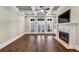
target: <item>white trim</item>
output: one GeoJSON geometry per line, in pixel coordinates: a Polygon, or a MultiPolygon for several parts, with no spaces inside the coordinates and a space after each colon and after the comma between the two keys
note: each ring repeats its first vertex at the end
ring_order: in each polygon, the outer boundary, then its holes
{"type": "Polygon", "coordinates": [[[57,41],[67,49],[76,49],[72,47],[61,39],[57,37],[54,37],[57,41]]]}
{"type": "Polygon", "coordinates": [[[29,17],[30,16],[39,17],[37,16],[42,17],[40,16],[45,17],[56,16],[54,15],[37,15],[33,14],[35,15],[25,15],[29,17]]]}
{"type": "Polygon", "coordinates": [[[31,7],[33,12],[34,12],[35,16],[37,15],[36,10],[35,12],[35,7],[33,6],[31,7]]]}
{"type": "Polygon", "coordinates": [[[13,42],[24,35],[26,33],[23,33],[23,34],[13,38],[1,44],[0,45],[0,49],[1,49],[13,42]]]}
{"type": "Polygon", "coordinates": [[[26,32],[26,34],[55,34],[52,32],[26,32]]]}
{"type": "Polygon", "coordinates": [[[50,6],[50,10],[47,12],[46,16],[49,15],[50,11],[51,12],[54,7],[53,5],[51,8],[50,6]]]}

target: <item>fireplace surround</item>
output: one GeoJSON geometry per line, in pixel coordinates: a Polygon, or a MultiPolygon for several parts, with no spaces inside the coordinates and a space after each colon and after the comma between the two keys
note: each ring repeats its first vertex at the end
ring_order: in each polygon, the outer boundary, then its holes
{"type": "Polygon", "coordinates": [[[64,41],[69,44],[69,33],[61,31],[59,31],[59,38],[63,40],[64,41]]]}
{"type": "Polygon", "coordinates": [[[78,23],[62,23],[61,25],[61,23],[57,25],[58,29],[58,33],[57,31],[58,35],[57,37],[61,40],[59,41],[63,41],[64,43],[62,44],[66,45],[71,46],[69,47],[74,48],[78,50],[79,50],[79,39],[77,38],[79,38],[78,34],[78,30],[79,28],[78,23]]]}

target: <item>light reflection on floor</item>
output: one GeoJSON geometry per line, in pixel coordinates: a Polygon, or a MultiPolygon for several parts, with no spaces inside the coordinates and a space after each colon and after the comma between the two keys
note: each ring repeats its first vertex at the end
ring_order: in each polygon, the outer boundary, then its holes
{"type": "Polygon", "coordinates": [[[39,51],[41,51],[45,49],[50,50],[48,51],[52,50],[53,46],[53,36],[51,35],[45,36],[47,35],[35,35],[37,36],[32,35],[28,38],[30,39],[29,42],[30,43],[29,46],[35,49],[35,46],[39,51]],[[33,45],[34,47],[32,47],[33,45]]]}

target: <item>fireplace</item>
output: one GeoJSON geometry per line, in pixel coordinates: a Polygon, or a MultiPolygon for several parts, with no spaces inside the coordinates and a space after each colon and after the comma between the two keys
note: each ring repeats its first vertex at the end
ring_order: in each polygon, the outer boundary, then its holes
{"type": "Polygon", "coordinates": [[[59,38],[63,40],[64,41],[69,44],[69,33],[61,31],[59,31],[59,38]]]}

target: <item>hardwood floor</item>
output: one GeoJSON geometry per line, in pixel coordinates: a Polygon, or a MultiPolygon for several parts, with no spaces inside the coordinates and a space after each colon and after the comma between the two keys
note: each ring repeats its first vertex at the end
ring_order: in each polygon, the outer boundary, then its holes
{"type": "Polygon", "coordinates": [[[28,34],[25,35],[12,43],[0,50],[2,52],[60,52],[60,50],[56,45],[55,39],[52,37],[55,35],[47,34],[37,34],[39,35],[34,34],[33,36],[33,34],[29,35],[31,34],[26,35],[28,34]]]}

